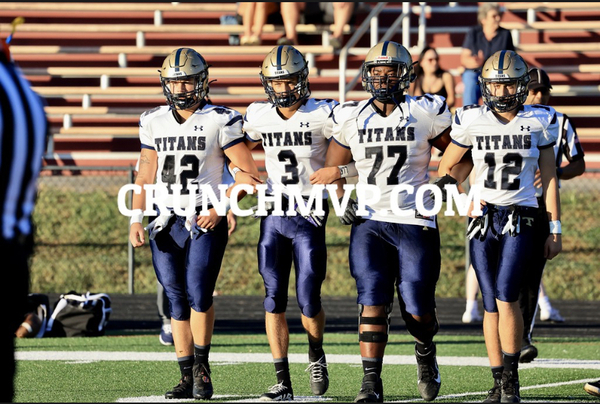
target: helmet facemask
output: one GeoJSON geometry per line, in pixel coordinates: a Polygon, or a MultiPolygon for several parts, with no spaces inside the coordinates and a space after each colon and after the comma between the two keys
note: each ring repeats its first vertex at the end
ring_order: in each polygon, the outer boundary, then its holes
{"type": "Polygon", "coordinates": [[[199,103],[207,96],[209,91],[208,80],[208,66],[202,56],[195,51],[189,48],[179,48],[173,52],[166,58],[160,71],[160,78],[163,91],[169,106],[174,109],[187,109],[199,103]],[[194,85],[192,90],[174,93],[171,90],[170,82],[178,81],[193,80],[194,85]]]}
{"type": "Polygon", "coordinates": [[[310,93],[308,78],[309,69],[306,61],[303,55],[293,47],[288,45],[275,47],[266,57],[263,62],[259,76],[264,89],[270,103],[280,108],[288,108],[309,97],[310,93]],[[286,91],[280,92],[275,91],[272,85],[273,81],[281,81],[296,78],[296,83],[293,88],[286,91]]]}
{"type": "Polygon", "coordinates": [[[530,80],[527,64],[519,55],[512,51],[498,51],[487,60],[482,68],[482,72],[479,78],[479,83],[484,103],[491,109],[500,113],[511,111],[519,107],[525,103],[528,95],[528,84],[530,80]],[[514,94],[504,95],[495,95],[491,88],[494,83],[510,85],[514,85],[516,89],[514,94]]]}
{"type": "Polygon", "coordinates": [[[384,102],[388,102],[404,94],[409,87],[411,82],[412,70],[412,65],[408,66],[405,64],[381,64],[378,66],[390,66],[395,69],[395,73],[391,75],[372,75],[372,69],[379,65],[371,63],[371,64],[364,63],[362,69],[362,78],[363,88],[371,94],[377,101],[384,102]]]}

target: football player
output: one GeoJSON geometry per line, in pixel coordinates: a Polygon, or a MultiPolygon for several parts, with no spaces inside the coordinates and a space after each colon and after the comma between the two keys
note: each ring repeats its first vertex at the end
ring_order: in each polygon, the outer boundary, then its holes
{"type": "MultiPolygon", "coordinates": [[[[532,336],[540,293],[542,285],[542,276],[546,262],[543,247],[548,235],[548,220],[543,196],[540,172],[538,168],[535,177],[536,195],[539,207],[539,218],[534,224],[538,230],[537,258],[526,273],[519,301],[524,318],[524,331],[520,359],[520,363],[529,363],[537,357],[538,351],[532,342],[532,336]]],[[[556,111],[559,129],[558,138],[554,147],[555,162],[557,167],[556,172],[558,180],[568,180],[583,174],[585,170],[584,152],[579,141],[576,130],[568,116],[556,111]],[[563,158],[567,160],[566,164],[562,166],[563,158]]],[[[528,96],[524,104],[535,104],[548,105],[551,95],[552,86],[546,72],[538,68],[533,68],[529,70],[530,80],[528,87],[528,96]]],[[[542,310],[540,318],[544,322],[546,319],[542,310]]],[[[557,313],[550,313],[556,318],[557,313]]],[[[557,320],[562,320],[559,314],[557,320]]],[[[543,307],[541,301],[539,307],[543,307]]]]}
{"type": "Polygon", "coordinates": [[[515,51],[503,50],[495,53],[486,60],[481,73],[480,84],[484,105],[470,105],[457,109],[452,128],[452,142],[442,157],[437,174],[445,177],[468,149],[472,151],[475,173],[475,186],[480,187],[483,215],[471,220],[467,230],[470,241],[470,255],[481,289],[484,308],[483,331],[494,383],[484,402],[520,402],[518,367],[523,331],[523,320],[518,301],[523,275],[529,268],[531,252],[535,244],[534,222],[537,218],[538,204],[535,186],[535,173],[539,166],[544,197],[550,228],[544,247],[545,258],[552,260],[562,249],[561,240],[560,205],[553,148],[558,136],[558,118],[553,107],[538,105],[523,105],[528,95],[527,85],[530,80],[527,63],[515,51]]]}
{"type": "MultiPolygon", "coordinates": [[[[241,113],[227,107],[212,105],[208,99],[209,87],[208,65],[203,57],[192,48],[178,48],[165,58],[160,71],[160,80],[167,104],[142,113],[140,120],[141,151],[138,174],[135,183],[141,186],[155,183],[166,188],[168,193],[163,200],[166,211],[158,211],[158,216],[147,226],[155,272],[168,297],[175,350],[181,373],[180,383],[165,394],[165,398],[185,398],[208,399],[213,395],[213,390],[208,359],[214,324],[213,292],[228,239],[227,221],[209,204],[208,215],[201,214],[203,194],[200,188],[194,199],[188,197],[198,185],[209,185],[216,195],[221,195],[218,186],[223,183],[223,173],[227,159],[249,175],[251,185],[259,183],[258,170],[249,150],[243,142],[241,113]],[[193,214],[184,216],[175,213],[175,200],[174,191],[180,189],[179,206],[185,210],[189,204],[194,204],[193,214]]],[[[131,218],[129,239],[135,248],[145,244],[145,234],[141,224],[142,214],[131,218]]],[[[132,209],[144,209],[146,193],[142,192],[133,196],[132,209]]]]}
{"type": "MultiPolygon", "coordinates": [[[[415,339],[415,352],[418,369],[418,389],[423,399],[432,401],[438,394],[441,381],[436,359],[436,347],[433,339],[439,328],[436,312],[435,290],[440,271],[440,239],[435,216],[423,217],[416,209],[415,194],[417,189],[429,182],[428,168],[433,146],[444,151],[450,142],[451,114],[443,97],[427,94],[420,97],[413,97],[406,94],[410,84],[415,79],[412,58],[408,50],[396,42],[384,41],[370,48],[362,67],[362,86],[371,96],[369,100],[345,102],[334,109],[333,139],[327,154],[326,166],[331,167],[349,164],[353,159],[358,175],[358,186],[363,185],[375,185],[381,190],[379,201],[367,205],[368,216],[356,217],[356,201],[350,199],[345,214],[339,218],[345,224],[352,224],[349,252],[350,271],[356,282],[359,308],[359,341],[363,367],[363,381],[355,402],[383,402],[382,368],[396,286],[402,316],[409,332],[415,339]],[[399,183],[415,187],[415,193],[402,192],[394,193],[394,189],[399,183]],[[392,203],[411,215],[395,215],[390,212],[392,203]]],[[[456,167],[455,177],[465,179],[472,165],[466,155],[464,161],[456,167]]],[[[337,197],[342,201],[344,179],[334,182],[338,187],[337,197]]],[[[434,201],[429,197],[424,203],[430,210],[434,201]]]]}
{"type": "Polygon", "coordinates": [[[330,99],[311,99],[308,76],[309,70],[305,57],[294,46],[282,45],[274,48],[268,53],[261,65],[260,78],[269,101],[258,101],[249,105],[244,116],[243,128],[248,146],[252,149],[261,142],[265,152],[265,164],[267,175],[267,194],[281,199],[284,216],[276,215],[271,211],[261,219],[258,247],[258,268],[264,282],[265,292],[264,300],[266,331],[276,370],[277,383],[261,396],[261,400],[293,400],[293,392],[288,363],[289,334],[286,317],[288,287],[292,261],[295,269],[297,302],[301,312],[302,323],[307,333],[309,346],[308,353],[311,390],[315,395],[322,395],[327,391],[329,382],[326,359],[323,347],[323,337],[325,322],[325,313],[321,303],[321,287],[326,275],[326,256],[325,228],[328,215],[328,206],[325,193],[321,191],[315,198],[310,199],[312,187],[309,177],[315,170],[324,166],[331,130],[331,112],[338,102],[330,99]],[[295,211],[296,199],[292,197],[292,188],[299,192],[307,205],[312,200],[313,205],[309,214],[299,214],[295,211]],[[323,214],[319,215],[317,203],[321,205],[323,214]]]}

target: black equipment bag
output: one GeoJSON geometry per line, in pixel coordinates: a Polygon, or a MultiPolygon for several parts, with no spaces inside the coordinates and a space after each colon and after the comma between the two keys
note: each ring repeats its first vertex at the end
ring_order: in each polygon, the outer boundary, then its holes
{"type": "Polygon", "coordinates": [[[71,291],[66,294],[61,294],[59,300],[55,303],[53,311],[47,326],[45,336],[50,337],[72,337],[81,336],[88,337],[104,335],[106,326],[112,310],[110,296],[104,293],[94,293],[88,292],[84,294],[80,294],[74,291],[71,291]]]}

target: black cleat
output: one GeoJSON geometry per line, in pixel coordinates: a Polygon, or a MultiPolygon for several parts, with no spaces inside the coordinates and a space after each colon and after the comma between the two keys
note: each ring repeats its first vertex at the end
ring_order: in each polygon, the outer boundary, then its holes
{"type": "Polygon", "coordinates": [[[318,395],[323,395],[327,391],[329,384],[327,365],[325,354],[319,360],[315,362],[311,362],[306,370],[310,372],[310,383],[311,389],[313,394],[318,395]]]}
{"type": "Polygon", "coordinates": [[[173,388],[172,390],[165,393],[165,398],[170,399],[182,399],[193,398],[193,379],[192,375],[183,376],[178,385],[173,388]]]}
{"type": "Polygon", "coordinates": [[[356,403],[379,402],[383,402],[383,392],[382,379],[375,373],[368,373],[364,375],[360,391],[354,401],[356,403]]]}
{"type": "Polygon", "coordinates": [[[261,401],[294,401],[293,391],[291,386],[287,386],[282,382],[270,387],[268,392],[261,395],[259,399],[261,401]]]}
{"type": "Polygon", "coordinates": [[[501,401],[501,383],[502,383],[501,379],[495,379],[493,388],[488,391],[488,395],[484,401],[482,402],[485,403],[500,403],[501,401]]]}
{"type": "Polygon", "coordinates": [[[529,345],[524,345],[521,349],[519,361],[521,363],[529,363],[533,361],[538,355],[538,351],[536,347],[531,344],[527,344],[529,345]]]}
{"type": "Polygon", "coordinates": [[[439,392],[441,384],[441,379],[436,358],[436,347],[434,343],[432,343],[433,347],[427,355],[421,355],[417,350],[415,344],[415,355],[417,360],[418,380],[418,388],[422,398],[427,401],[431,401],[435,399],[439,392]]]}
{"type": "Polygon", "coordinates": [[[208,364],[203,364],[195,363],[193,367],[193,398],[198,399],[210,399],[213,394],[213,387],[212,382],[210,376],[210,369],[208,364]]]}
{"type": "Polygon", "coordinates": [[[502,378],[501,389],[501,403],[517,403],[521,402],[520,394],[519,389],[519,382],[518,378],[513,377],[512,372],[503,372],[502,378]]]}
{"type": "Polygon", "coordinates": [[[600,397],[600,380],[593,382],[589,382],[584,385],[584,390],[589,394],[595,396],[600,397]]]}

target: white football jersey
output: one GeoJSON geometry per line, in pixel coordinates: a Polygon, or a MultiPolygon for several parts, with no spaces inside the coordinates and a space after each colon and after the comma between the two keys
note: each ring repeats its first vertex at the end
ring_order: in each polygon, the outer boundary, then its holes
{"type": "MultiPolygon", "coordinates": [[[[145,112],[141,115],[139,124],[140,128],[139,136],[142,148],[148,148],[156,151],[158,156],[158,165],[156,183],[160,185],[181,184],[183,188],[181,192],[181,208],[185,209],[188,204],[189,194],[187,187],[191,182],[210,185],[217,197],[221,194],[217,185],[224,183],[223,174],[226,157],[223,150],[243,141],[242,128],[242,117],[239,112],[226,107],[207,104],[198,110],[182,124],[178,123],[168,106],[161,106],[145,112]]],[[[173,208],[173,190],[169,187],[169,194],[164,202],[168,208],[173,208]]],[[[196,206],[201,206],[202,192],[198,190],[196,200],[196,206]]]]}
{"type": "Polygon", "coordinates": [[[537,200],[535,195],[534,178],[541,149],[554,146],[558,136],[558,122],[556,112],[552,107],[539,105],[524,105],[510,122],[503,124],[486,105],[457,108],[453,123],[451,135],[453,142],[463,147],[472,148],[472,155],[474,164],[475,184],[481,186],[481,198],[487,202],[502,206],[516,205],[534,207],[538,207],[537,200]]]}
{"type": "MultiPolygon", "coordinates": [[[[338,103],[336,100],[308,98],[299,108],[290,119],[283,119],[279,114],[276,107],[271,103],[264,101],[255,102],[249,105],[244,116],[243,129],[248,139],[255,142],[261,142],[265,153],[265,167],[268,175],[267,184],[267,191],[272,193],[274,184],[283,186],[283,193],[287,194],[285,187],[289,185],[294,185],[298,186],[303,196],[310,196],[312,187],[309,178],[311,174],[320,168],[324,167],[325,159],[331,135],[332,123],[330,116],[333,109],[338,103]]],[[[322,196],[326,197],[325,191],[322,196]]]]}
{"type": "MultiPolygon", "coordinates": [[[[567,116],[557,111],[558,126],[559,126],[558,138],[554,147],[555,158],[557,167],[561,166],[564,157],[570,162],[584,158],[584,152],[582,148],[577,134],[575,129],[567,116]]],[[[536,196],[541,197],[543,193],[542,187],[536,187],[536,196]]]]}
{"type": "MultiPolygon", "coordinates": [[[[370,214],[368,218],[380,221],[420,225],[436,228],[436,217],[422,217],[416,210],[416,196],[418,187],[429,183],[428,167],[431,159],[432,141],[451,125],[451,115],[444,98],[436,95],[427,95],[420,97],[407,96],[404,101],[386,117],[379,114],[370,100],[352,101],[339,105],[334,111],[334,139],[342,146],[350,149],[358,172],[358,185],[365,184],[376,185],[382,193],[378,202],[366,206],[370,214]],[[397,206],[404,211],[414,211],[401,216],[392,213],[390,204],[395,186],[402,184],[414,187],[414,193],[399,192],[397,206]]],[[[434,203],[430,196],[423,199],[425,209],[432,209],[434,203]]]]}

